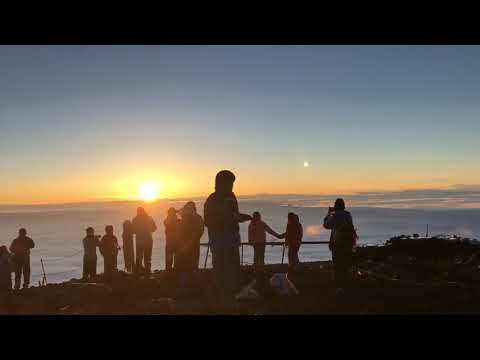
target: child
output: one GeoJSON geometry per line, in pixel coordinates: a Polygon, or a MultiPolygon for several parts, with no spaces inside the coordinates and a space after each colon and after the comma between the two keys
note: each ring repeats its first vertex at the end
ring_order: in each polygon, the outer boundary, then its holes
{"type": "Polygon", "coordinates": [[[294,213],[288,213],[288,221],[286,231],[285,233],[280,235],[279,238],[285,238],[285,243],[288,247],[289,275],[294,271],[295,265],[299,263],[298,252],[302,241],[303,233],[303,229],[298,216],[294,213]]]}
{"type": "Polygon", "coordinates": [[[105,227],[105,234],[101,240],[99,248],[101,253],[104,258],[104,277],[106,281],[111,280],[115,274],[117,270],[117,256],[120,249],[118,245],[118,241],[114,234],[114,230],[113,226],[109,225],[105,227]]]}
{"type": "Polygon", "coordinates": [[[86,228],[86,236],[83,240],[84,251],[83,266],[83,280],[87,280],[92,278],[96,276],[97,262],[97,256],[96,249],[99,244],[99,240],[100,236],[95,235],[95,231],[92,227],[86,228]]]}
{"type": "Polygon", "coordinates": [[[254,250],[254,265],[264,265],[264,260],[266,237],[267,232],[275,237],[280,238],[278,233],[274,231],[262,220],[259,212],[253,212],[253,219],[249,225],[248,230],[248,242],[253,246],[254,250]]]}
{"type": "Polygon", "coordinates": [[[122,235],[123,245],[124,258],[126,271],[130,273],[134,271],[134,247],[133,238],[132,223],[127,219],[123,224],[123,231],[122,235]]]}

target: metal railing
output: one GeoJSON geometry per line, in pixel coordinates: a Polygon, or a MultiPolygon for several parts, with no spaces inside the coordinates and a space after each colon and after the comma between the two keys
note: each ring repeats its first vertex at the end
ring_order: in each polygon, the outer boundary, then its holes
{"type": "MultiPolygon", "coordinates": [[[[263,244],[273,246],[283,246],[281,265],[282,264],[284,263],[284,259],[286,243],[284,242],[266,242],[263,244]]],[[[304,241],[306,242],[301,242],[301,245],[312,245],[327,244],[330,242],[328,241],[304,241]]],[[[210,244],[208,243],[200,243],[200,247],[201,246],[207,247],[207,250],[204,263],[204,268],[206,268],[209,255],[210,248],[210,244]]],[[[243,247],[246,246],[252,246],[252,244],[247,242],[241,242],[239,246],[241,247],[241,265],[243,265],[243,247]]]]}

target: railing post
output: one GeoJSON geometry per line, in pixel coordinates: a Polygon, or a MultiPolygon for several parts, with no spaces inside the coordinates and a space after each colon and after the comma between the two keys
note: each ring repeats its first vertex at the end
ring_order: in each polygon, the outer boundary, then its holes
{"type": "Polygon", "coordinates": [[[285,263],[284,262],[285,247],[285,242],[283,245],[282,257],[281,264],[285,263]]]}
{"type": "Polygon", "coordinates": [[[243,267],[243,244],[241,244],[241,264],[243,267]]]}

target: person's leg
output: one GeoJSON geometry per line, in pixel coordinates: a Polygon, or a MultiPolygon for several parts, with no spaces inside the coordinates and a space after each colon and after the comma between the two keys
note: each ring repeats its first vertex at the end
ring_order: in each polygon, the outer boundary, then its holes
{"type": "Polygon", "coordinates": [[[146,273],[149,274],[151,273],[151,258],[153,246],[153,239],[149,239],[146,243],[144,253],[144,258],[146,273]]]}
{"type": "Polygon", "coordinates": [[[143,255],[143,243],[137,239],[136,242],[136,270],[139,274],[140,273],[142,269],[143,255]]]}
{"type": "Polygon", "coordinates": [[[172,270],[173,262],[173,254],[172,247],[171,245],[167,243],[165,247],[165,268],[167,271],[171,271],[172,270]]]}
{"type": "Polygon", "coordinates": [[[82,278],[86,280],[89,274],[89,262],[88,260],[84,255],[83,260],[83,265],[82,278]]]}
{"type": "Polygon", "coordinates": [[[96,258],[92,260],[91,263],[90,275],[94,277],[97,275],[97,260],[96,258]]]}
{"type": "Polygon", "coordinates": [[[15,290],[19,290],[20,288],[21,281],[22,267],[23,267],[22,260],[20,257],[21,256],[15,256],[14,259],[14,271],[15,273],[14,284],[15,282],[14,287],[15,290]]]}
{"type": "Polygon", "coordinates": [[[266,248],[265,244],[263,244],[259,246],[259,265],[264,265],[265,263],[264,256],[265,258],[265,248],[266,248]]]}
{"type": "Polygon", "coordinates": [[[228,284],[227,287],[230,294],[233,294],[237,292],[240,284],[240,269],[241,271],[240,262],[240,254],[239,247],[235,245],[236,246],[228,246],[228,258],[229,260],[226,266],[229,271],[226,273],[229,275],[226,280],[228,284]]]}
{"type": "Polygon", "coordinates": [[[254,266],[259,265],[259,246],[255,244],[254,246],[253,244],[254,255],[253,264],[254,266]]]}
{"type": "Polygon", "coordinates": [[[25,258],[25,260],[23,266],[23,278],[24,276],[23,284],[23,288],[28,288],[30,283],[30,272],[31,274],[30,265],[30,257],[28,254],[25,258]]]}

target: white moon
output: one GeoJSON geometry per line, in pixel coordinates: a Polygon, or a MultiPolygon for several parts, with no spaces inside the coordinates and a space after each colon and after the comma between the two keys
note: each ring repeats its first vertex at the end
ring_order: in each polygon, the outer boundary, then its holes
{"type": "Polygon", "coordinates": [[[303,166],[305,167],[309,167],[309,162],[308,161],[304,161],[303,166]]]}

